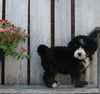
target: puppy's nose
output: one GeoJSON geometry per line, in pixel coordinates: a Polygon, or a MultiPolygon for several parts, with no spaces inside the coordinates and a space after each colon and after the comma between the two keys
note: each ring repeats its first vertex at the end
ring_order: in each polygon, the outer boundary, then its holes
{"type": "Polygon", "coordinates": [[[81,53],[77,53],[79,54],[77,55],[81,57],[82,54],[81,53]]]}

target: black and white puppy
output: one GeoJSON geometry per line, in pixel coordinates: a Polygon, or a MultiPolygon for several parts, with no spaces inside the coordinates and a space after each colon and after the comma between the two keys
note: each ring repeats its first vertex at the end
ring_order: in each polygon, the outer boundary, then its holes
{"type": "Polygon", "coordinates": [[[45,45],[40,45],[38,48],[38,52],[41,57],[41,63],[43,67],[45,72],[44,73],[43,80],[46,86],[52,88],[52,87],[56,87],[58,83],[59,82],[55,80],[55,75],[56,77],[57,73],[68,74],[70,74],[72,79],[72,81],[75,87],[83,87],[83,86],[88,84],[87,80],[86,82],[85,79],[85,73],[87,68],[90,64],[92,59],[92,55],[93,55],[97,48],[97,43],[85,36],[78,36],[74,38],[69,42],[69,43],[67,47],[58,46],[56,47],[50,48],[45,45]]]}

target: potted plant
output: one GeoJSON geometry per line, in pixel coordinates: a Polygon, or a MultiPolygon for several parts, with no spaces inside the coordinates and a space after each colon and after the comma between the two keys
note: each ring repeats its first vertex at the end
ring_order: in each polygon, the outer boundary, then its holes
{"type": "Polygon", "coordinates": [[[26,42],[26,38],[30,36],[28,35],[26,35],[25,32],[22,32],[20,27],[16,27],[15,25],[10,23],[10,22],[7,21],[9,20],[0,20],[0,61],[4,56],[6,52],[6,55],[9,55],[13,57],[13,58],[17,58],[17,60],[26,58],[27,59],[31,57],[30,53],[29,55],[27,55],[23,52],[27,52],[28,54],[28,49],[27,51],[24,47],[20,47],[22,48],[18,51],[15,51],[15,50],[17,47],[19,42],[21,41],[26,42]]]}

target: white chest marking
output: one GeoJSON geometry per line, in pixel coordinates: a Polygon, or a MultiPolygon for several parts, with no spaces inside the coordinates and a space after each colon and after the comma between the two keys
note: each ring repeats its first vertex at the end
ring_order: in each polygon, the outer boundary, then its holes
{"type": "Polygon", "coordinates": [[[83,62],[84,67],[87,68],[89,66],[90,62],[89,58],[87,57],[85,60],[85,62],[83,62]]]}

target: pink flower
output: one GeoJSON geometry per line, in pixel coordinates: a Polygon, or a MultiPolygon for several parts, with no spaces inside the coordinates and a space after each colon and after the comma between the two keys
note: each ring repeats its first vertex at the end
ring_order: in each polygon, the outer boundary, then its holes
{"type": "Polygon", "coordinates": [[[19,32],[19,36],[25,36],[25,33],[23,32],[19,32]]]}
{"type": "Polygon", "coordinates": [[[18,27],[14,26],[14,30],[17,30],[17,28],[18,27]]]}
{"type": "Polygon", "coordinates": [[[21,47],[21,51],[23,52],[27,52],[28,54],[28,50],[27,50],[23,47],[21,47]]]}
{"type": "Polygon", "coordinates": [[[4,31],[3,30],[3,28],[0,28],[0,32],[4,31]]]}
{"type": "Polygon", "coordinates": [[[10,28],[5,28],[9,31],[10,31],[10,28]]]}
{"type": "Polygon", "coordinates": [[[15,30],[17,30],[17,28],[13,23],[10,27],[10,29],[15,30]]]}
{"type": "Polygon", "coordinates": [[[6,28],[2,29],[3,34],[5,32],[11,31],[10,30],[10,28],[6,28]]]}
{"type": "Polygon", "coordinates": [[[9,31],[12,33],[16,33],[17,32],[13,30],[9,31]]]}
{"type": "Polygon", "coordinates": [[[14,39],[14,36],[10,35],[9,38],[10,39],[14,39]]]}

